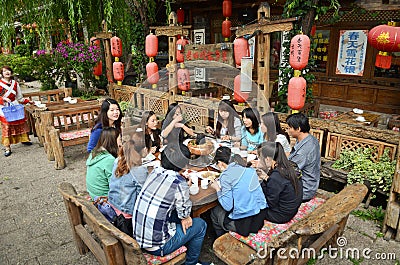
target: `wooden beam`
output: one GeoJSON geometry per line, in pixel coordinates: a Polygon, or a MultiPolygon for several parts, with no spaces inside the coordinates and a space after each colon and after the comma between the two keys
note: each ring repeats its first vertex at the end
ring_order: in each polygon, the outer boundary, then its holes
{"type": "Polygon", "coordinates": [[[155,35],[158,36],[164,35],[167,36],[175,36],[178,34],[185,35],[183,36],[188,36],[189,34],[189,30],[193,27],[190,25],[186,25],[188,26],[164,26],[154,27],[150,27],[150,30],[154,30],[155,31],[155,35]]]}
{"type": "Polygon", "coordinates": [[[111,39],[112,37],[112,33],[110,32],[97,32],[99,33],[95,33],[94,35],[96,39],[103,39],[101,40],[107,39],[111,39]]]}
{"type": "Polygon", "coordinates": [[[264,34],[281,31],[288,31],[292,29],[293,27],[293,22],[298,20],[296,19],[298,18],[291,18],[287,19],[272,21],[265,21],[249,25],[242,28],[236,27],[231,28],[231,30],[236,30],[236,36],[243,36],[249,34],[253,34],[255,31],[260,30],[264,34]]]}

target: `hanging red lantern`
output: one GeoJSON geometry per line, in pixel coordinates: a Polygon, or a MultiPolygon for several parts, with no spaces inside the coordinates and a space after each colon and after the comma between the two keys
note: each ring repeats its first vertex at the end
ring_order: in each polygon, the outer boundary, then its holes
{"type": "Polygon", "coordinates": [[[90,40],[90,45],[95,46],[97,46],[99,48],[101,47],[100,40],[95,37],[91,37],[90,40]]]}
{"type": "Polygon", "coordinates": [[[122,85],[122,82],[124,78],[124,66],[122,62],[114,62],[113,65],[113,76],[115,80],[116,80],[118,85],[122,85]]]}
{"type": "Polygon", "coordinates": [[[183,9],[181,8],[180,7],[177,11],[177,20],[178,24],[183,25],[185,17],[185,14],[183,9]]]}
{"type": "Polygon", "coordinates": [[[225,41],[229,41],[229,39],[231,35],[231,29],[230,29],[232,24],[231,21],[226,19],[226,20],[223,21],[222,26],[222,35],[225,39],[225,41]]]}
{"type": "Polygon", "coordinates": [[[231,17],[232,15],[232,1],[230,0],[224,0],[223,3],[223,16],[226,17],[231,17]]]}
{"type": "Polygon", "coordinates": [[[101,60],[94,66],[93,70],[93,74],[97,77],[95,78],[98,79],[98,77],[102,75],[102,62],[101,60]]]}
{"type": "Polygon", "coordinates": [[[250,93],[245,92],[241,92],[240,88],[241,84],[241,81],[240,74],[234,78],[234,99],[239,103],[244,103],[246,102],[248,98],[250,93]]]}
{"type": "Polygon", "coordinates": [[[178,88],[182,91],[188,91],[190,88],[190,74],[188,69],[186,68],[179,68],[177,72],[178,88]]]}
{"type": "Polygon", "coordinates": [[[183,36],[176,42],[177,47],[176,52],[176,60],[179,64],[180,63],[184,62],[184,46],[189,43],[188,40],[184,39],[183,36]]]}
{"type": "Polygon", "coordinates": [[[310,35],[314,37],[316,33],[316,25],[314,24],[311,29],[310,35]]]}
{"type": "Polygon", "coordinates": [[[291,65],[293,69],[298,70],[304,69],[303,68],[307,65],[309,57],[310,45],[310,40],[308,36],[303,34],[301,34],[294,36],[291,41],[290,46],[289,64],[291,65]]]}
{"type": "Polygon", "coordinates": [[[120,57],[122,56],[122,42],[120,38],[116,36],[115,36],[111,38],[111,55],[115,57],[115,61],[118,62],[120,57]]]}
{"type": "Polygon", "coordinates": [[[380,51],[379,52],[376,56],[375,66],[379,68],[386,69],[390,69],[391,67],[392,56],[390,56],[388,52],[384,52],[380,51]]]}
{"type": "Polygon", "coordinates": [[[148,57],[154,57],[157,55],[158,49],[158,40],[157,36],[151,33],[150,34],[146,36],[145,43],[145,52],[148,57]]]}
{"type": "Polygon", "coordinates": [[[158,65],[154,62],[149,62],[146,66],[147,79],[150,84],[152,84],[152,87],[155,88],[157,87],[156,83],[157,84],[159,80],[159,78],[158,65]]]}
{"type": "Polygon", "coordinates": [[[299,110],[304,107],[306,96],[306,80],[302,77],[293,77],[289,80],[288,89],[288,105],[291,109],[298,110],[299,110]]]}
{"type": "Polygon", "coordinates": [[[241,64],[241,60],[244,56],[245,57],[249,56],[249,48],[248,41],[242,37],[238,38],[236,38],[233,43],[234,47],[234,56],[236,65],[240,66],[241,64]]]}
{"type": "Polygon", "coordinates": [[[380,68],[389,69],[391,65],[391,60],[392,58],[389,53],[392,52],[396,52],[400,51],[400,27],[394,27],[392,22],[389,22],[388,25],[380,25],[375,27],[369,31],[368,36],[368,42],[375,48],[380,51],[376,58],[375,66],[380,68]]]}

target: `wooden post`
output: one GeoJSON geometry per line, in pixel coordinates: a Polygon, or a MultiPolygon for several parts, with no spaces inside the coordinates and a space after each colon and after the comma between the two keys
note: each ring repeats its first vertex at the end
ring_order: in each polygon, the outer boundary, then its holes
{"type": "MultiPolygon", "coordinates": [[[[113,62],[112,60],[111,49],[110,40],[112,36],[112,32],[107,32],[107,26],[105,22],[103,20],[102,25],[103,31],[98,33],[94,34],[96,39],[101,39],[103,42],[105,55],[106,71],[107,81],[108,79],[109,84],[114,82],[112,70],[112,66],[113,62]]],[[[108,87],[108,92],[111,97],[114,97],[113,92],[109,85],[108,87]]]]}

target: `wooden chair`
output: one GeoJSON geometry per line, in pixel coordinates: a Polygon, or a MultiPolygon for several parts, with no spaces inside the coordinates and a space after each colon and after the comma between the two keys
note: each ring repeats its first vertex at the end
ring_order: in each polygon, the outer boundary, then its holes
{"type": "Polygon", "coordinates": [[[221,260],[227,264],[234,265],[257,264],[257,265],[266,264],[282,265],[285,264],[305,264],[308,259],[294,258],[288,259],[276,254],[276,250],[283,248],[287,250],[294,249],[299,253],[305,248],[309,248],[314,249],[317,254],[322,247],[327,245],[336,246],[336,239],[343,234],[350,212],[358,206],[364,198],[368,190],[366,186],[362,184],[354,184],[347,187],[327,200],[327,201],[302,219],[277,236],[270,242],[266,242],[260,257],[256,250],[235,238],[228,233],[218,238],[214,243],[213,248],[215,253],[221,260]],[[275,250],[275,255],[270,254],[272,250],[275,250]]]}
{"type": "MultiPolygon", "coordinates": [[[[74,187],[69,183],[61,183],[58,188],[63,198],[75,243],[80,255],[83,255],[89,251],[91,251],[101,265],[139,265],[156,264],[155,262],[151,263],[146,258],[144,254],[135,239],[134,239],[118,229],[105,218],[92,203],[85,198],[78,195],[74,187]]],[[[162,264],[169,265],[180,264],[184,262],[186,254],[182,253],[162,264]]]]}

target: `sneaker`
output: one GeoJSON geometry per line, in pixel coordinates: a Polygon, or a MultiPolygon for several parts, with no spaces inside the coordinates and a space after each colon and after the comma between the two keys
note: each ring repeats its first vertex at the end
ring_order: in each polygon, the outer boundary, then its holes
{"type": "Polygon", "coordinates": [[[22,142],[23,145],[30,146],[32,145],[32,142],[22,142]]]}
{"type": "Polygon", "coordinates": [[[7,157],[11,155],[12,154],[11,150],[7,150],[4,152],[4,156],[7,157]]]}

